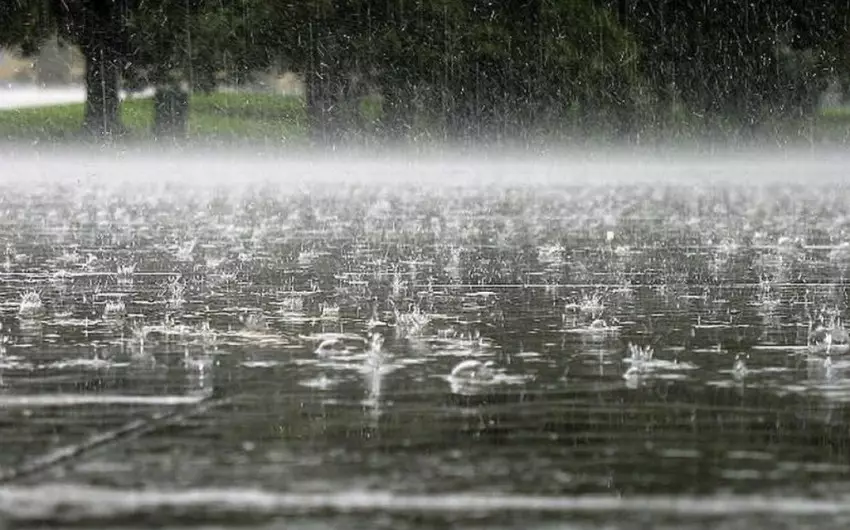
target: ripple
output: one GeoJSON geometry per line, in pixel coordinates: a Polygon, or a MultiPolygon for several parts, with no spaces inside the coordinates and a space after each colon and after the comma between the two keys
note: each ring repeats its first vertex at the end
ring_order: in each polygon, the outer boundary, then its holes
{"type": "Polygon", "coordinates": [[[206,400],[208,396],[202,395],[172,395],[152,396],[130,395],[86,394],[51,394],[29,395],[0,395],[0,408],[68,407],[83,405],[142,405],[169,406],[193,404],[198,404],[206,400]]]}
{"type": "Polygon", "coordinates": [[[599,495],[575,496],[540,496],[457,493],[441,495],[399,495],[382,491],[361,491],[314,493],[277,492],[248,489],[126,490],[70,484],[27,487],[6,487],[0,490],[0,512],[13,522],[40,521],[106,521],[128,517],[177,515],[184,519],[189,516],[205,519],[243,515],[252,517],[312,513],[358,513],[464,515],[522,512],[531,513],[610,515],[614,513],[701,517],[765,516],[850,516],[850,505],[845,498],[831,499],[722,495],[707,497],[635,496],[627,497],[599,495]]]}
{"type": "Polygon", "coordinates": [[[281,365],[282,363],[278,361],[244,361],[238,364],[246,368],[269,368],[281,365]]]}

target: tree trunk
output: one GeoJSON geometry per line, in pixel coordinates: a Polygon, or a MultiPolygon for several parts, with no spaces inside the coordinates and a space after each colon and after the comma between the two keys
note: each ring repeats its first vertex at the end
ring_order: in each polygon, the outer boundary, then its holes
{"type": "Polygon", "coordinates": [[[409,136],[415,116],[415,111],[412,99],[413,95],[412,91],[406,87],[397,85],[395,86],[389,86],[384,89],[383,118],[383,133],[386,141],[403,141],[409,136]]]}
{"type": "Polygon", "coordinates": [[[312,140],[317,143],[323,144],[329,143],[330,133],[332,127],[331,118],[331,106],[327,80],[322,72],[308,72],[305,84],[307,113],[309,122],[309,133],[312,140]]]}
{"type": "Polygon", "coordinates": [[[338,67],[332,67],[323,63],[317,70],[307,73],[305,86],[307,111],[310,129],[309,133],[313,142],[319,145],[334,146],[342,140],[342,106],[345,94],[345,85],[344,72],[338,67]]]}
{"type": "Polygon", "coordinates": [[[120,54],[107,36],[100,32],[93,32],[81,48],[85,58],[86,103],[85,108],[84,129],[91,134],[98,136],[106,136],[123,133],[123,129],[121,125],[119,112],[120,108],[119,86],[120,80],[120,54]]]}
{"type": "Polygon", "coordinates": [[[616,136],[618,140],[627,144],[631,144],[635,139],[635,128],[634,124],[635,106],[629,89],[629,85],[627,81],[618,76],[611,80],[612,91],[615,119],[614,127],[616,136]]]}
{"type": "Polygon", "coordinates": [[[188,130],[189,94],[177,86],[159,86],[154,97],[154,134],[156,138],[186,138],[188,130]]]}

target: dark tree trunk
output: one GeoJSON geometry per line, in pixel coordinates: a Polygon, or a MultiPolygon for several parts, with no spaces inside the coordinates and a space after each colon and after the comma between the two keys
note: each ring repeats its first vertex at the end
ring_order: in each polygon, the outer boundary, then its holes
{"type": "Polygon", "coordinates": [[[327,72],[315,71],[308,72],[305,85],[306,93],[306,102],[309,125],[309,133],[312,140],[317,143],[322,144],[332,143],[333,120],[332,115],[333,107],[327,72]]]}
{"type": "Polygon", "coordinates": [[[86,105],[85,110],[84,129],[90,133],[98,136],[111,135],[123,132],[119,116],[120,102],[119,91],[123,68],[127,57],[126,34],[127,0],[68,0],[62,2],[58,14],[77,41],[85,58],[86,105]]]}
{"type": "Polygon", "coordinates": [[[336,145],[342,140],[342,136],[345,118],[344,107],[349,90],[348,74],[340,64],[328,60],[321,63],[314,71],[308,72],[305,83],[307,112],[310,128],[310,135],[313,142],[320,145],[336,145]]]}
{"type": "Polygon", "coordinates": [[[157,138],[186,138],[188,130],[189,94],[177,86],[158,87],[154,99],[154,133],[157,138]]]}
{"type": "Polygon", "coordinates": [[[622,78],[616,77],[611,82],[615,119],[615,133],[618,140],[627,143],[632,143],[635,139],[635,106],[629,90],[628,82],[622,78]]]}
{"type": "Polygon", "coordinates": [[[412,127],[415,116],[415,109],[413,103],[413,96],[412,91],[402,86],[389,86],[384,89],[383,116],[383,132],[385,140],[390,141],[401,141],[407,138],[412,127]]]}
{"type": "Polygon", "coordinates": [[[122,132],[119,113],[120,107],[119,87],[120,81],[120,57],[114,46],[110,46],[109,38],[102,34],[95,33],[88,38],[82,49],[85,59],[86,104],[85,108],[84,129],[89,133],[100,136],[110,135],[122,132]]]}
{"type": "Polygon", "coordinates": [[[474,122],[474,111],[466,93],[460,90],[453,90],[450,96],[449,102],[446,106],[444,119],[445,123],[445,136],[447,140],[456,144],[464,144],[470,142],[473,136],[474,122]]]}

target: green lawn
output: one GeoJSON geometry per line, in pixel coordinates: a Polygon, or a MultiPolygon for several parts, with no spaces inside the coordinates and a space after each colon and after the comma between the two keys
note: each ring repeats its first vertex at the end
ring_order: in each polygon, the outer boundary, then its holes
{"type": "MultiPolygon", "coordinates": [[[[302,98],[265,94],[225,93],[192,96],[188,126],[190,139],[251,140],[261,139],[267,141],[284,143],[305,138],[306,116],[302,98]]],[[[47,107],[6,110],[0,110],[0,139],[32,141],[54,141],[79,139],[84,111],[84,104],[68,104],[47,107]]],[[[153,102],[150,98],[123,101],[122,108],[122,121],[127,130],[127,140],[146,140],[152,138],[153,112],[153,102]]]]}
{"type": "MultiPolygon", "coordinates": [[[[307,118],[303,99],[293,96],[244,92],[230,93],[196,94],[191,98],[188,128],[190,141],[207,142],[260,142],[268,144],[299,144],[307,139],[307,118]]],[[[84,108],[82,103],[47,107],[0,111],[0,140],[31,142],[60,142],[86,138],[80,134],[84,108]]],[[[782,144],[850,144],[850,107],[825,110],[816,116],[794,121],[784,120],[763,124],[756,133],[767,141],[782,144]]],[[[654,131],[645,131],[644,140],[678,143],[699,142],[712,138],[735,142],[734,135],[722,126],[706,126],[705,120],[678,117],[654,131]]],[[[122,105],[122,118],[127,131],[125,142],[152,140],[153,100],[126,100],[122,105]]],[[[368,134],[374,129],[380,114],[380,102],[366,98],[353,113],[359,114],[360,132],[368,134]]],[[[581,135],[577,130],[574,138],[595,137],[590,130],[581,135]]]]}

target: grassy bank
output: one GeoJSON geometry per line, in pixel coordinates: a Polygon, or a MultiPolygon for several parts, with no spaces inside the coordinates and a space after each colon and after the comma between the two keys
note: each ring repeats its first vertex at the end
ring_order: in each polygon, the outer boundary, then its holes
{"type": "MultiPolygon", "coordinates": [[[[295,96],[252,93],[195,94],[191,101],[188,128],[189,143],[225,143],[260,142],[270,145],[296,145],[305,143],[307,136],[307,119],[303,100],[295,96]]],[[[826,110],[815,116],[797,120],[784,120],[764,124],[745,138],[723,123],[708,124],[704,119],[682,115],[667,119],[642,131],[639,144],[648,146],[664,144],[702,146],[725,143],[732,146],[744,144],[801,145],[845,145],[850,143],[850,108],[826,110]]],[[[85,141],[80,133],[84,110],[83,103],[36,108],[0,110],[0,140],[29,143],[47,142],[51,143],[85,141]]],[[[153,101],[148,99],[126,100],[122,105],[122,120],[128,132],[122,141],[143,143],[153,140],[153,101]]],[[[608,133],[574,129],[570,132],[568,127],[566,133],[553,140],[555,144],[606,144],[612,139],[608,133]]],[[[361,104],[358,111],[364,134],[355,134],[350,137],[366,139],[380,116],[380,103],[373,101],[361,104]]]]}

